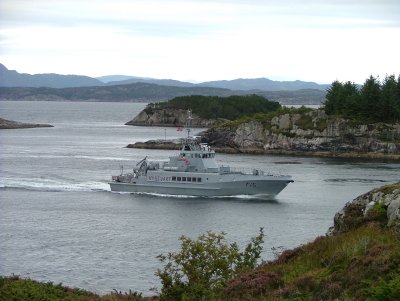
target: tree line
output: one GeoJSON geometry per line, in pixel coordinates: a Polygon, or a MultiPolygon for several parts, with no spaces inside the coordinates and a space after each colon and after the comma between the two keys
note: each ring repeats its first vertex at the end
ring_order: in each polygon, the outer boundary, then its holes
{"type": "Polygon", "coordinates": [[[382,82],[377,78],[370,76],[361,87],[354,83],[349,81],[344,83],[335,80],[327,91],[326,100],[324,103],[325,112],[329,115],[340,115],[344,117],[359,121],[372,122],[396,122],[400,121],[400,74],[397,80],[394,75],[386,76],[382,82]]]}
{"type": "Polygon", "coordinates": [[[275,111],[281,108],[281,106],[278,102],[269,100],[261,96],[253,94],[252,95],[221,97],[217,96],[205,96],[197,95],[177,97],[168,101],[168,102],[158,104],[158,108],[184,109],[185,110],[191,109],[193,113],[204,119],[212,119],[223,118],[233,120],[245,116],[251,116],[257,113],[266,113],[275,111]]]}

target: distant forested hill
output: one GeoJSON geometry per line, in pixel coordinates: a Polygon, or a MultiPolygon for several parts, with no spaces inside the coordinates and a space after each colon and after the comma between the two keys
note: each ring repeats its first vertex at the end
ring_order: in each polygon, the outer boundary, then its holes
{"type": "Polygon", "coordinates": [[[325,91],[329,85],[322,84],[318,84],[314,82],[308,82],[296,80],[297,81],[276,81],[265,78],[255,78],[253,79],[240,79],[228,80],[212,81],[204,82],[198,85],[204,86],[224,88],[228,89],[239,90],[247,90],[278,91],[290,91],[308,89],[313,89],[325,91]]]}
{"type": "MultiPolygon", "coordinates": [[[[264,113],[273,112],[281,108],[281,105],[277,102],[269,100],[261,96],[253,94],[254,95],[234,96],[225,97],[193,95],[191,96],[177,97],[167,102],[157,104],[157,109],[171,109],[186,110],[191,109],[193,113],[204,119],[215,119],[222,118],[232,120],[245,116],[251,116],[257,113],[264,113]]],[[[146,109],[148,115],[153,110],[152,106],[148,105],[146,109]]]]}
{"type": "Polygon", "coordinates": [[[10,88],[0,87],[0,100],[46,100],[93,101],[117,101],[128,102],[141,101],[145,102],[158,101],[164,101],[178,96],[193,95],[213,95],[228,96],[235,92],[227,89],[200,87],[185,87],[163,86],[153,84],[139,83],[133,83],[135,84],[112,86],[80,87],[59,89],[42,87],[43,88],[21,88],[23,87],[10,88]]]}
{"type": "Polygon", "coordinates": [[[219,88],[201,87],[185,87],[165,86],[143,83],[136,83],[127,85],[102,86],[88,87],[65,88],[59,89],[43,87],[39,88],[13,87],[0,87],[0,100],[4,100],[19,101],[17,100],[40,101],[44,100],[51,101],[106,101],[129,102],[152,102],[165,101],[180,96],[196,95],[213,96],[217,96],[246,95],[251,93],[260,95],[274,101],[277,101],[283,104],[313,104],[320,105],[325,99],[325,92],[318,90],[278,91],[238,91],[219,88]]]}

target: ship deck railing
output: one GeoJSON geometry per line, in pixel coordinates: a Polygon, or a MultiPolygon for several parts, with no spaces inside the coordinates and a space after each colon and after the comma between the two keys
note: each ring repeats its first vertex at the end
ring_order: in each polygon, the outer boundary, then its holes
{"type": "MultiPolygon", "coordinates": [[[[221,169],[219,171],[220,174],[239,174],[246,175],[265,176],[270,176],[281,177],[288,176],[283,173],[279,171],[269,171],[271,170],[266,171],[259,169],[255,169],[237,168],[233,168],[231,167],[229,171],[221,169]]],[[[225,166],[220,166],[223,167],[225,166]]]]}

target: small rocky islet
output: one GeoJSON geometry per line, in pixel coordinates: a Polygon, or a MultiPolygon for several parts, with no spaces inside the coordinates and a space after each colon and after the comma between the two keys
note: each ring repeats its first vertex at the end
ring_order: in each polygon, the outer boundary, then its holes
{"type": "Polygon", "coordinates": [[[0,119],[0,129],[15,129],[34,128],[53,127],[53,125],[47,124],[36,124],[26,123],[8,120],[1,118],[0,119]]]}

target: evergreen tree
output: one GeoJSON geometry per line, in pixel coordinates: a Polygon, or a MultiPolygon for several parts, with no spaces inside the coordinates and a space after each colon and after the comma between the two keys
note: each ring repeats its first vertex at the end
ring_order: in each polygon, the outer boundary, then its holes
{"type": "Polygon", "coordinates": [[[340,114],[342,106],[341,102],[343,102],[344,101],[343,96],[343,84],[337,80],[332,83],[331,87],[327,90],[326,99],[324,105],[326,113],[331,115],[336,114],[340,114]]]}
{"type": "Polygon", "coordinates": [[[348,81],[343,86],[343,104],[340,113],[344,115],[345,117],[350,118],[354,116],[358,116],[361,109],[360,104],[360,92],[356,84],[352,82],[348,81]]]}
{"type": "Polygon", "coordinates": [[[371,75],[365,82],[361,90],[361,115],[365,120],[374,121],[379,121],[382,114],[381,105],[381,89],[379,81],[371,75]]]}
{"type": "Polygon", "coordinates": [[[342,83],[338,81],[334,81],[329,89],[327,90],[326,101],[324,105],[325,112],[330,115],[334,114],[361,121],[368,122],[396,122],[400,121],[400,74],[396,81],[395,75],[386,76],[382,84],[377,78],[370,76],[365,82],[360,90],[355,83],[350,82],[342,83]]]}
{"type": "Polygon", "coordinates": [[[380,111],[384,118],[390,121],[395,121],[400,119],[400,110],[399,89],[398,84],[394,75],[386,77],[384,81],[382,86],[381,105],[380,111]]]}

